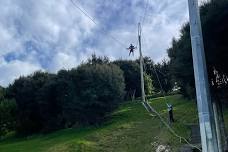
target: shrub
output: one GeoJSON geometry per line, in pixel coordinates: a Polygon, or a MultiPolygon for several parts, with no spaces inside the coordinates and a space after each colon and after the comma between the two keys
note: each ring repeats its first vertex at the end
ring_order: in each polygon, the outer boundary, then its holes
{"type": "Polygon", "coordinates": [[[122,101],[124,94],[124,86],[125,88],[123,73],[117,66],[110,64],[109,65],[105,64],[94,64],[90,65],[86,64],[78,67],[77,71],[72,71],[73,79],[75,85],[77,89],[76,93],[78,98],[78,102],[77,106],[79,106],[81,111],[79,115],[80,122],[84,124],[93,124],[102,121],[103,117],[116,108],[118,104],[122,101]]]}
{"type": "Polygon", "coordinates": [[[2,137],[9,132],[14,130],[15,129],[16,119],[16,104],[14,100],[10,100],[4,99],[0,101],[0,138],[2,137]]]}
{"type": "Polygon", "coordinates": [[[17,122],[16,129],[19,134],[26,135],[42,132],[48,132],[59,129],[73,126],[74,124],[85,125],[90,125],[99,123],[103,121],[106,115],[113,111],[123,99],[124,91],[124,83],[123,72],[116,66],[111,64],[104,63],[100,64],[84,64],[75,69],[69,71],[63,70],[59,71],[58,74],[50,74],[42,72],[37,72],[32,75],[15,80],[14,84],[10,85],[7,89],[7,97],[15,99],[18,108],[17,113],[17,122]]]}

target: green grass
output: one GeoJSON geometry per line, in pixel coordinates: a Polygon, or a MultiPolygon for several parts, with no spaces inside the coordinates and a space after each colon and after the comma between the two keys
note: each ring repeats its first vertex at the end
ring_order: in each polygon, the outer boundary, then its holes
{"type": "MultiPolygon", "coordinates": [[[[180,143],[179,139],[173,136],[161,122],[158,118],[149,115],[140,102],[128,102],[121,105],[119,109],[114,112],[111,120],[100,127],[95,127],[76,129],[68,129],[62,130],[46,135],[36,135],[25,138],[15,138],[15,137],[6,139],[0,142],[0,151],[3,152],[150,152],[155,151],[156,146],[159,144],[169,145],[173,151],[177,151],[178,147],[185,143],[180,143]]],[[[174,117],[176,121],[172,127],[180,135],[188,138],[190,131],[186,125],[190,123],[197,123],[197,113],[195,104],[182,98],[178,95],[167,97],[167,101],[173,104],[174,108],[174,117]]],[[[166,103],[164,98],[158,98],[150,100],[151,105],[166,119],[167,117],[166,103]]]]}

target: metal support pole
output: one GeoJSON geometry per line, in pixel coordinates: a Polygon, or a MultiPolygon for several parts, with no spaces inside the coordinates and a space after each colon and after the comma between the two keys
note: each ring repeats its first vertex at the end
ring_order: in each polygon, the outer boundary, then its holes
{"type": "Polygon", "coordinates": [[[217,137],[215,129],[215,124],[212,106],[211,98],[209,90],[208,78],[206,65],[204,47],[202,33],[200,17],[198,4],[198,0],[188,0],[189,9],[190,27],[191,36],[192,50],[193,59],[194,71],[195,81],[197,100],[198,112],[199,116],[200,130],[201,135],[202,151],[205,152],[218,152],[218,148],[217,137]]]}
{"type": "Polygon", "coordinates": [[[140,68],[141,82],[141,88],[142,98],[142,102],[145,103],[145,96],[144,85],[144,81],[143,66],[143,59],[141,47],[141,26],[139,22],[138,27],[138,36],[139,46],[140,60],[140,68]]]}

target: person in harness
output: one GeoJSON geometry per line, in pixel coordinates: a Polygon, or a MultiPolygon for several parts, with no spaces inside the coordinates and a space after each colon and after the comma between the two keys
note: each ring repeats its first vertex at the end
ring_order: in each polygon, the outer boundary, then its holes
{"type": "Polygon", "coordinates": [[[174,122],[173,112],[173,108],[172,104],[165,103],[167,104],[167,105],[169,116],[169,122],[170,124],[174,122]]]}
{"type": "Polygon", "coordinates": [[[129,47],[130,48],[126,48],[129,50],[129,57],[131,54],[132,53],[134,57],[134,50],[138,47],[134,47],[131,43],[129,47]]]}

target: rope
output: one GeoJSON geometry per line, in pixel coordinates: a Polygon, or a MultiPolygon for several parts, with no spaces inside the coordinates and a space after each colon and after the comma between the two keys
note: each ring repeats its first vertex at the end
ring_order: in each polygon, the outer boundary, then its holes
{"type": "Polygon", "coordinates": [[[147,106],[152,110],[146,110],[149,112],[153,111],[159,118],[161,121],[168,129],[173,135],[180,139],[180,143],[182,139],[187,143],[190,147],[198,149],[199,151],[203,151],[201,149],[196,146],[192,144],[185,138],[177,134],[169,125],[164,119],[165,118],[161,118],[163,117],[153,108],[151,106],[148,102],[149,101],[146,102],[147,106]]]}
{"type": "MultiPolygon", "coordinates": [[[[195,148],[200,151],[203,151],[200,148],[192,144],[185,138],[177,134],[164,119],[159,113],[159,112],[156,111],[148,102],[147,96],[146,98],[146,102],[144,103],[142,103],[147,111],[150,113],[154,113],[158,116],[160,120],[167,128],[174,136],[180,139],[180,143],[182,139],[184,141],[190,146],[190,147],[195,148]]],[[[162,95],[165,100],[166,103],[167,101],[167,99],[164,93],[164,90],[161,83],[160,79],[156,70],[154,66],[152,66],[152,70],[153,70],[159,83],[160,88],[162,92],[162,95]]],[[[143,67],[146,71],[146,67],[144,61],[143,59],[143,61],[143,67]]]]}
{"type": "MultiPolygon", "coordinates": [[[[98,26],[97,22],[92,18],[89,14],[82,6],[80,7],[74,0],[70,0],[73,5],[74,6],[88,18],[96,25],[98,26]]],[[[108,36],[120,45],[124,47],[125,49],[125,45],[120,41],[113,36],[114,35],[109,34],[108,36]]],[[[103,28],[101,28],[102,32],[104,33],[108,33],[107,30],[106,30],[103,28]]]]}
{"type": "MultiPolygon", "coordinates": [[[[146,96],[146,103],[142,103],[145,104],[151,109],[148,109],[144,106],[148,112],[152,113],[153,112],[158,116],[161,121],[168,129],[173,135],[180,139],[180,143],[182,139],[184,141],[190,146],[190,147],[195,148],[200,151],[203,151],[200,148],[192,144],[185,138],[177,134],[169,125],[159,113],[148,103],[148,100],[146,96]]],[[[164,96],[164,91],[160,80],[156,70],[153,66],[153,69],[155,73],[159,83],[160,87],[162,91],[162,95],[165,100],[166,103],[167,101],[167,99],[165,95],[164,96]]],[[[143,65],[144,69],[146,68],[144,63],[143,61],[143,65]]]]}

